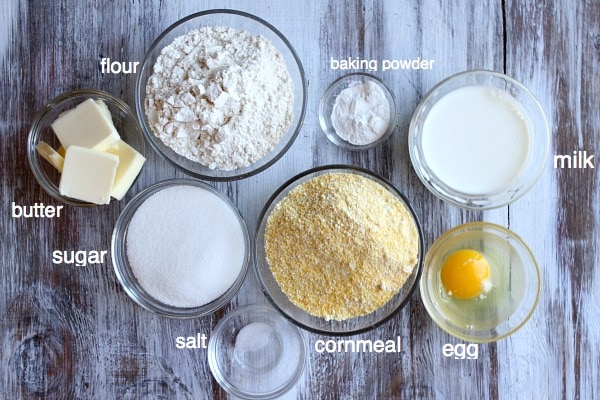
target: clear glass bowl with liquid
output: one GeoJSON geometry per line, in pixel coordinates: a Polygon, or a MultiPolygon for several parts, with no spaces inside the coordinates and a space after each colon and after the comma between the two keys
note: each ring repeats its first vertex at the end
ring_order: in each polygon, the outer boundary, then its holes
{"type": "Polygon", "coordinates": [[[408,146],[411,160],[416,174],[427,188],[438,198],[460,207],[470,209],[491,209],[506,205],[518,199],[531,189],[543,172],[550,147],[550,131],[544,111],[535,96],[522,84],[509,76],[491,71],[475,70],[460,73],[447,78],[431,89],[415,110],[409,127],[408,146]],[[515,126],[515,120],[523,120],[515,126]]]}

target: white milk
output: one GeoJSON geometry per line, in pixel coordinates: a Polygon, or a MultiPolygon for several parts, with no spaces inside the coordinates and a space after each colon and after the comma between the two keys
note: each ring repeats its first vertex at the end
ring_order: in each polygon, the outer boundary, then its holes
{"type": "Polygon", "coordinates": [[[527,158],[530,140],[530,125],[520,104],[506,92],[487,86],[470,86],[455,90],[443,96],[431,109],[423,125],[422,144],[424,158],[431,170],[443,182],[454,190],[473,195],[490,194],[505,188],[513,182],[519,174],[527,158]]]}

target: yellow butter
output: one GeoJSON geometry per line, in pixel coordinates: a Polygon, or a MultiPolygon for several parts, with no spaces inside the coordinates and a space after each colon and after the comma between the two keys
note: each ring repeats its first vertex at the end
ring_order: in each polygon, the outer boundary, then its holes
{"type": "Polygon", "coordinates": [[[118,200],[122,199],[133,183],[140,171],[145,161],[145,157],[144,157],[132,147],[122,140],[119,140],[111,147],[106,151],[119,157],[119,165],[117,169],[111,195],[118,200]]]}
{"type": "Polygon", "coordinates": [[[111,146],[120,139],[119,135],[113,124],[110,114],[106,105],[100,106],[98,102],[102,100],[87,99],[76,107],[61,114],[51,125],[56,135],[65,149],[73,145],[99,150],[105,150],[111,146]]]}
{"type": "Polygon", "coordinates": [[[69,145],[66,150],[63,168],[59,185],[59,190],[62,195],[83,201],[99,204],[109,204],[116,173],[119,162],[119,156],[105,152],[74,145],[69,145]]]}
{"type": "Polygon", "coordinates": [[[64,159],[62,155],[61,155],[55,150],[47,143],[43,141],[41,141],[36,145],[36,149],[39,155],[51,164],[55,168],[61,173],[63,168],[64,163],[64,159]]]}

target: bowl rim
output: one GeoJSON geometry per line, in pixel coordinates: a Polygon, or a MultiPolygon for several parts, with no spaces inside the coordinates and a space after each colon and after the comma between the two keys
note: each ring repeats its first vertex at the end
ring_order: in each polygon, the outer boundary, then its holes
{"type": "MultiPolygon", "coordinates": [[[[420,283],[420,291],[423,304],[430,317],[438,327],[447,333],[456,338],[476,343],[491,343],[501,340],[510,336],[522,328],[529,320],[533,315],[539,303],[542,289],[542,279],[540,266],[532,250],[522,238],[515,232],[501,225],[489,222],[481,221],[474,221],[465,223],[448,230],[438,237],[429,248],[425,257],[423,273],[420,283]],[[431,252],[438,251],[440,247],[450,238],[454,236],[462,235],[468,232],[483,230],[487,228],[496,237],[502,235],[516,242],[520,246],[531,262],[527,264],[526,270],[531,273],[535,284],[535,296],[530,308],[523,319],[516,324],[513,328],[503,333],[496,336],[484,337],[474,336],[462,333],[449,324],[443,323],[446,319],[444,314],[440,313],[432,303],[432,288],[429,287],[426,277],[430,272],[438,272],[440,265],[436,268],[427,264],[431,252]]],[[[495,327],[488,329],[472,331],[477,333],[494,331],[495,327]]],[[[518,308],[508,317],[512,317],[518,309],[518,308]]],[[[501,321],[498,325],[499,326],[507,321],[501,321]]]]}
{"type": "Polygon", "coordinates": [[[122,288],[132,300],[146,310],[158,315],[175,319],[190,319],[208,315],[218,310],[227,304],[239,291],[246,277],[250,260],[252,243],[246,224],[239,210],[228,196],[209,184],[193,178],[171,178],[156,183],[147,187],[132,198],[121,212],[113,229],[111,240],[111,259],[116,276],[122,288]],[[245,249],[243,262],[239,273],[232,285],[220,296],[208,303],[194,307],[178,307],[166,304],[154,298],[143,289],[141,291],[127,283],[125,275],[130,275],[131,279],[136,279],[127,261],[126,246],[125,238],[132,218],[143,203],[150,197],[164,189],[177,186],[192,186],[206,190],[215,195],[227,205],[235,215],[240,225],[244,238],[245,249]],[[121,259],[126,263],[123,265],[121,259]]]}
{"type": "Polygon", "coordinates": [[[386,142],[393,134],[397,130],[398,118],[398,109],[396,97],[393,92],[381,78],[370,73],[364,72],[353,72],[342,75],[331,82],[320,98],[318,109],[318,114],[319,124],[323,133],[330,142],[341,148],[352,150],[367,150],[378,146],[386,142]],[[341,138],[334,129],[328,129],[327,121],[332,121],[327,110],[328,99],[333,95],[335,90],[345,81],[350,80],[357,77],[366,80],[375,82],[383,91],[389,103],[390,109],[390,119],[388,128],[383,136],[371,143],[360,145],[353,144],[341,138]]]}
{"type": "MultiPolygon", "coordinates": [[[[408,146],[409,154],[414,171],[426,188],[438,198],[463,209],[478,210],[488,210],[502,207],[511,204],[526,194],[540,178],[546,166],[551,144],[550,128],[546,114],[539,100],[523,83],[504,73],[483,69],[474,69],[460,72],[446,77],[429,90],[415,109],[411,118],[408,131],[408,146]],[[433,97],[437,95],[439,90],[456,80],[463,79],[469,76],[485,76],[506,81],[523,93],[531,102],[533,106],[532,110],[539,117],[538,121],[542,123],[539,136],[544,142],[535,144],[535,151],[544,151],[538,166],[532,169],[529,180],[519,188],[516,184],[527,171],[521,170],[518,175],[509,187],[496,192],[485,194],[470,194],[457,191],[443,182],[429,169],[425,168],[417,155],[416,147],[422,147],[415,139],[418,121],[423,111],[433,97]],[[493,197],[501,193],[513,193],[513,195],[501,200],[494,200],[493,197]],[[429,179],[422,173],[424,168],[429,179]],[[444,192],[439,191],[439,186],[444,192]]],[[[475,85],[462,85],[466,87],[475,85]]],[[[532,118],[528,118],[531,123],[532,118]]]]}
{"type": "MultiPolygon", "coordinates": [[[[142,61],[140,70],[136,77],[135,88],[135,111],[143,133],[154,152],[178,170],[196,179],[219,182],[224,182],[244,179],[262,172],[277,162],[289,149],[295,141],[303,125],[307,106],[307,83],[303,65],[294,47],[282,33],[270,23],[252,14],[242,11],[230,9],[211,9],[194,13],[178,20],[170,25],[156,38],[147,51],[142,61]],[[259,167],[240,173],[235,173],[236,169],[226,176],[216,176],[209,173],[200,173],[189,169],[179,164],[162,152],[151,129],[146,120],[145,107],[145,87],[147,83],[142,81],[146,69],[152,69],[154,65],[150,65],[151,56],[158,48],[166,36],[181,25],[193,19],[215,14],[224,14],[247,18],[264,26],[281,39],[289,51],[298,69],[301,84],[300,91],[302,98],[298,120],[296,127],[289,126],[288,130],[295,129],[288,141],[276,155],[270,161],[259,167]]],[[[271,153],[267,153],[266,157],[271,153]]]]}
{"type": "MultiPolygon", "coordinates": [[[[104,205],[79,200],[61,195],[57,186],[49,182],[43,177],[40,157],[36,150],[36,146],[39,142],[42,128],[42,122],[47,114],[62,106],[63,102],[84,97],[104,100],[113,103],[125,113],[130,121],[136,128],[137,134],[139,137],[139,146],[135,148],[142,156],[146,157],[146,152],[145,139],[139,122],[135,113],[124,100],[110,93],[97,89],[86,88],[88,89],[75,89],[60,94],[52,99],[42,107],[36,115],[28,133],[27,144],[27,156],[29,166],[36,180],[46,193],[54,199],[71,206],[86,208],[90,208],[104,205]]],[[[138,179],[140,174],[139,173],[134,182],[138,179]]],[[[110,203],[114,202],[113,198],[110,203]]],[[[128,140],[124,140],[129,144],[128,140]]],[[[119,132],[122,138],[122,133],[119,132]]]]}
{"type": "MultiPolygon", "coordinates": [[[[423,271],[425,252],[423,231],[420,221],[411,203],[406,196],[387,179],[365,168],[351,165],[331,164],[312,168],[297,174],[280,185],[265,203],[259,215],[254,235],[253,254],[255,274],[261,286],[262,291],[271,305],[287,319],[301,328],[313,333],[342,337],[364,333],[372,330],[386,323],[398,314],[408,303],[417,289],[423,271]],[[278,305],[269,292],[260,271],[259,263],[263,261],[258,259],[258,246],[263,240],[259,240],[259,236],[268,217],[267,213],[277,198],[288,189],[292,189],[299,180],[310,175],[330,172],[351,173],[366,176],[382,186],[393,194],[397,199],[401,201],[414,221],[417,231],[419,249],[417,261],[414,266],[411,275],[415,274],[413,283],[402,300],[398,304],[390,313],[377,321],[360,328],[342,331],[333,331],[314,327],[296,320],[278,305]]],[[[376,310],[371,313],[357,318],[365,318],[378,311],[376,310]]],[[[402,291],[403,285],[398,292],[402,291]]]]}
{"type": "MultiPolygon", "coordinates": [[[[231,394],[246,399],[273,399],[281,396],[293,388],[299,380],[306,368],[308,360],[308,344],[302,332],[296,325],[292,324],[278,312],[274,309],[262,304],[246,304],[233,309],[220,319],[213,329],[208,345],[208,352],[207,356],[210,370],[217,383],[226,391],[231,394]],[[271,316],[272,318],[277,319],[286,324],[294,335],[301,348],[299,362],[295,369],[293,374],[281,385],[277,388],[267,393],[260,393],[252,394],[242,390],[230,384],[218,366],[219,364],[216,359],[219,351],[216,346],[224,328],[235,318],[241,315],[260,315],[258,314],[271,316]]],[[[249,323],[255,322],[252,318],[249,323]]]]}

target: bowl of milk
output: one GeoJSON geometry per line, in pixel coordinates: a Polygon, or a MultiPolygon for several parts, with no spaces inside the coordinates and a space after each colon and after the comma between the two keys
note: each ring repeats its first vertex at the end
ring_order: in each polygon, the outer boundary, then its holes
{"type": "Polygon", "coordinates": [[[549,150],[550,140],[549,128],[544,111],[535,97],[525,86],[508,76],[490,71],[476,70],[460,73],[450,77],[435,86],[420,103],[412,117],[409,130],[409,152],[415,171],[427,188],[439,198],[460,207],[471,209],[489,209],[507,205],[525,194],[535,183],[543,171],[549,150]]]}

